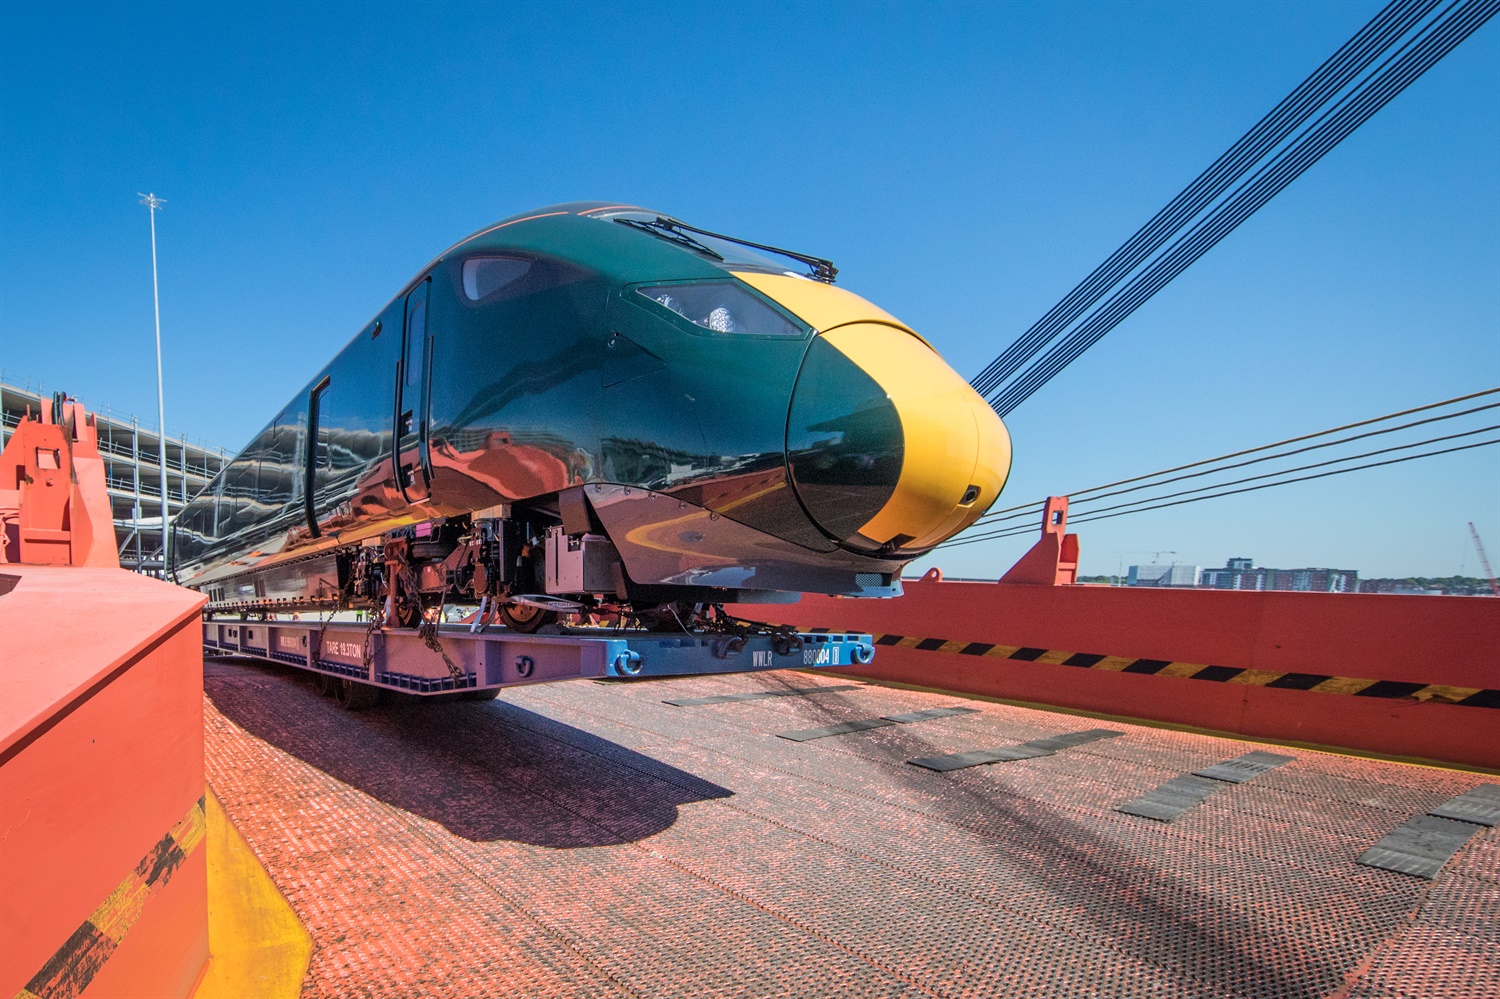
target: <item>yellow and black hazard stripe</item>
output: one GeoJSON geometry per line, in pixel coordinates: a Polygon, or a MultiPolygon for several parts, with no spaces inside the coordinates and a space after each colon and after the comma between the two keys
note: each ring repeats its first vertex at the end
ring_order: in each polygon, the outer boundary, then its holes
{"type": "Polygon", "coordinates": [[[995,644],[884,634],[875,636],[875,645],[1023,662],[1036,662],[1097,670],[1239,684],[1260,687],[1379,698],[1437,702],[1476,707],[1500,708],[1500,690],[1401,681],[1360,679],[1321,674],[1269,671],[1154,659],[1145,659],[995,644]]]}
{"type": "Polygon", "coordinates": [[[64,943],[17,995],[14,999],[71,999],[82,993],[101,969],[139,918],[150,899],[157,894],[204,838],[206,832],[205,803],[201,797],[189,810],[186,816],[168,831],[93,913],[64,943]]]}

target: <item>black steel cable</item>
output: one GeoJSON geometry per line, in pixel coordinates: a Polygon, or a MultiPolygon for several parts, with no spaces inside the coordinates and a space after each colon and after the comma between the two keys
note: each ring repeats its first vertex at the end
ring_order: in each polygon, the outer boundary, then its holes
{"type": "MultiPolygon", "coordinates": [[[[1111,513],[1092,513],[1070,520],[1069,524],[1080,524],[1212,499],[1343,474],[1350,472],[1478,448],[1500,443],[1500,437],[1490,440],[1377,462],[1238,489],[1111,513]]],[[[1035,528],[1006,528],[997,533],[957,539],[937,546],[936,550],[1003,538],[1035,533],[1035,528]]]]}
{"type": "MultiPolygon", "coordinates": [[[[1471,414],[1482,410],[1500,407],[1500,402],[1491,405],[1369,432],[1245,461],[1224,465],[1214,469],[1161,480],[1154,483],[1100,494],[1090,498],[1088,502],[1092,503],[1102,499],[1163,485],[1214,474],[1263,462],[1287,457],[1374,436],[1390,433],[1424,424],[1471,414]]],[[[1466,431],[1459,434],[1433,438],[1429,442],[1459,436],[1466,436],[1479,431],[1466,431]]],[[[1273,475],[1313,466],[1300,466],[1293,469],[1286,469],[1264,474],[1273,475]]],[[[1332,459],[1327,464],[1350,459],[1347,457],[1332,459]]],[[[1417,445],[1405,444],[1392,449],[1401,449],[1417,445]]],[[[1363,457],[1368,455],[1362,454],[1350,457],[1363,457]]]]}
{"type": "MultiPolygon", "coordinates": [[[[1362,83],[1361,86],[1341,101],[1339,105],[1335,105],[1335,107],[1346,107],[1350,104],[1350,100],[1361,93],[1361,89],[1369,90],[1373,85],[1373,81],[1376,81],[1376,78],[1379,72],[1388,71],[1391,66],[1391,60],[1388,60],[1377,73],[1376,75],[1373,75],[1362,83]]],[[[1289,155],[1290,151],[1295,150],[1297,142],[1302,142],[1302,144],[1307,144],[1308,138],[1314,130],[1310,129],[1297,139],[1294,145],[1290,145],[1278,154],[1278,159],[1282,160],[1286,160],[1289,155]]],[[[1223,214],[1229,206],[1229,202],[1226,202],[1226,204],[1222,204],[1215,208],[1215,214],[1223,214]]],[[[1420,39],[1425,36],[1420,32],[1416,38],[1417,39],[1410,39],[1403,47],[1404,49],[1412,47],[1413,40],[1420,39]]],[[[1452,7],[1449,7],[1438,21],[1434,21],[1434,24],[1442,24],[1442,18],[1447,17],[1452,11],[1452,7]]],[[[1196,226],[1196,231],[1200,231],[1208,220],[1209,219],[1200,220],[1199,226],[1196,226]]],[[[1237,193],[1244,193],[1250,186],[1250,182],[1241,187],[1241,192],[1237,193]]],[[[1182,246],[1182,243],[1187,242],[1189,236],[1191,238],[1191,232],[1190,235],[1179,241],[1178,246],[1182,246]]],[[[1262,168],[1258,175],[1265,175],[1269,168],[1269,165],[1268,168],[1262,168]]],[[[1137,276],[1136,286],[1139,287],[1142,276],[1137,276]]],[[[1322,120],[1325,121],[1329,119],[1329,114],[1324,114],[1322,120]]],[[[1158,260],[1154,267],[1158,267],[1160,269],[1161,260],[1158,260]]],[[[1424,30],[1430,30],[1433,24],[1429,25],[1424,30]]],[[[1272,160],[1272,164],[1278,161],[1276,160],[1272,160]]],[[[1369,114],[1373,114],[1372,110],[1369,114]]],[[[1208,217],[1212,217],[1212,215],[1208,217]]]]}
{"type": "Polygon", "coordinates": [[[1436,6],[1438,0],[1395,0],[1378,14],[1191,183],[973,380],[972,385],[986,395],[1021,368],[1025,362],[1158,248],[1178,229],[1210,204],[1256,162],[1282,141],[1410,28],[1436,6]]]}
{"type": "Polygon", "coordinates": [[[1402,45],[1400,49],[1257,172],[1097,310],[1090,318],[989,400],[998,413],[1005,416],[1138,307],[1405,88],[1500,9],[1500,0],[1459,0],[1402,45]]]}
{"type": "Polygon", "coordinates": [[[991,402],[1003,416],[1053,376],[1220,239],[1413,80],[1495,11],[1495,2],[1472,3],[1465,14],[1431,34],[1409,41],[1402,49],[1413,49],[1394,57],[1310,129],[1188,233],[1089,320],[991,402]]]}
{"type": "Polygon", "coordinates": [[[1091,504],[1105,497],[1096,497],[1091,503],[1086,515],[1091,516],[1100,513],[1221,488],[1313,469],[1447,441],[1475,435],[1500,429],[1500,424],[1475,429],[1370,451],[1307,464],[1180,491],[1153,496],[1105,507],[1094,508],[1091,504]]]}
{"type": "MultiPolygon", "coordinates": [[[[1389,62],[1290,145],[1192,229],[1094,315],[989,402],[1001,416],[1006,416],[1155,294],[1301,174],[1428,69],[1486,18],[1458,18],[1459,24],[1422,37],[1416,48],[1400,57],[1393,67],[1389,62]],[[1468,30],[1462,30],[1468,21],[1476,21],[1468,30]]],[[[1480,0],[1472,6],[1496,6],[1496,0],[1480,0]]]]}
{"type": "MultiPolygon", "coordinates": [[[[1281,447],[1337,433],[1500,393],[1497,387],[1338,426],[1222,455],[1067,493],[1073,503],[1083,502],[1079,497],[1135,482],[1144,482],[1167,475],[1281,447]]],[[[1032,502],[991,512],[980,518],[971,527],[990,522],[1008,520],[1040,511],[1045,504],[1032,502]]],[[[1496,403],[1428,419],[1416,421],[1391,429],[1401,429],[1473,413],[1500,405],[1496,403]]],[[[1249,463],[1239,463],[1206,470],[1196,474],[1203,475],[1249,463]]],[[[1256,460],[1268,460],[1310,449],[1298,449],[1256,460]]],[[[1342,439],[1350,441],[1388,431],[1382,430],[1342,439]]]]}
{"type": "MultiPolygon", "coordinates": [[[[1220,473],[1232,469],[1288,457],[1299,454],[1454,418],[1500,407],[1500,402],[1397,425],[1247,460],[1221,465],[1199,471],[1164,479],[1158,477],[1167,473],[1156,473],[1148,478],[1155,480],[1124,489],[1100,493],[1084,501],[1077,498],[1085,494],[1098,493],[1101,487],[1068,494],[1073,503],[1094,502],[1101,499],[1186,480],[1220,473]]],[[[975,526],[990,521],[989,515],[976,519],[975,526]]],[[[993,518],[997,520],[1013,519],[1013,516],[993,518]]]]}

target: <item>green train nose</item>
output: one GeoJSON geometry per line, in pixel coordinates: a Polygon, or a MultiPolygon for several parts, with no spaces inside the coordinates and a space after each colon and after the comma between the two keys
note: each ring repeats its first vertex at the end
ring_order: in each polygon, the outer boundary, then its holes
{"type": "Polygon", "coordinates": [[[904,459],[904,439],[900,416],[884,388],[862,368],[821,335],[812,341],[791,400],[785,447],[794,488],[812,519],[826,532],[841,541],[850,539],[888,503],[899,481],[904,459]]]}
{"type": "Polygon", "coordinates": [[[1010,465],[1010,437],[989,405],[923,341],[906,330],[882,323],[854,322],[825,331],[812,341],[792,396],[787,433],[787,457],[794,488],[812,519],[843,546],[856,551],[916,551],[933,547],[974,522],[1001,492],[1010,465]]]}

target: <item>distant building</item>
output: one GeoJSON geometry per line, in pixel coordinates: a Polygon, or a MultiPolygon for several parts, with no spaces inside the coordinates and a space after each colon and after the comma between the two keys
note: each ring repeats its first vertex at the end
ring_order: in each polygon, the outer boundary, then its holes
{"type": "Polygon", "coordinates": [[[1193,587],[1197,585],[1200,568],[1195,565],[1175,563],[1167,565],[1157,564],[1133,565],[1129,567],[1126,585],[1148,587],[1193,587]]]}
{"type": "Polygon", "coordinates": [[[1203,588],[1234,590],[1317,592],[1357,592],[1359,588],[1358,571],[1324,568],[1279,569],[1266,567],[1255,568],[1251,559],[1238,557],[1227,560],[1225,568],[1204,569],[1201,573],[1198,585],[1203,588]]]}
{"type": "Polygon", "coordinates": [[[1488,580],[1476,577],[1452,576],[1453,577],[1429,578],[1425,577],[1364,579],[1359,582],[1359,592],[1416,595],[1476,596],[1494,597],[1488,580]]]}

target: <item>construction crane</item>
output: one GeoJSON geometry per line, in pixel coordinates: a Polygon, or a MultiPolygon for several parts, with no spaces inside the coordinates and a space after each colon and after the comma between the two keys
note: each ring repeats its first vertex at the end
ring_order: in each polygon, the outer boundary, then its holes
{"type": "Polygon", "coordinates": [[[1469,521],[1468,526],[1476,548],[1482,569],[1494,596],[1500,597],[1500,581],[1497,581],[1495,574],[1488,561],[1486,553],[1479,535],[1473,523],[1469,521]]]}

